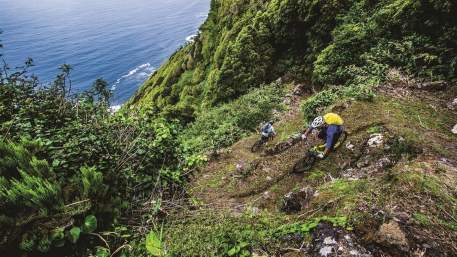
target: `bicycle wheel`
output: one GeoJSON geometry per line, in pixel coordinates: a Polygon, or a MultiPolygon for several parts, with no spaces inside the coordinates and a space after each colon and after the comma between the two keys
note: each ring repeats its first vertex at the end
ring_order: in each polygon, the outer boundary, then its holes
{"type": "Polygon", "coordinates": [[[313,166],[316,160],[316,156],[313,154],[312,153],[308,153],[305,157],[302,158],[298,161],[295,164],[292,171],[294,173],[302,173],[307,171],[310,170],[313,166]]]}
{"type": "Polygon", "coordinates": [[[261,148],[264,142],[263,140],[258,140],[258,142],[257,140],[251,148],[251,152],[253,153],[258,152],[261,148]]]}
{"type": "Polygon", "coordinates": [[[282,142],[278,144],[271,148],[266,149],[265,152],[266,155],[274,155],[279,154],[285,151],[291,147],[291,144],[288,142],[282,142]]]}

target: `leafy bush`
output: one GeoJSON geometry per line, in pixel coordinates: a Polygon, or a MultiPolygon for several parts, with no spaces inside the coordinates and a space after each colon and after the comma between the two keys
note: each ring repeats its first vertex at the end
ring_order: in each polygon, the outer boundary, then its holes
{"type": "MultiPolygon", "coordinates": [[[[25,209],[34,214],[41,213],[47,213],[53,208],[61,206],[62,200],[60,197],[60,186],[55,179],[55,175],[45,160],[39,160],[24,146],[33,144],[24,140],[22,144],[7,143],[0,140],[0,161],[1,165],[0,174],[0,208],[11,217],[15,217],[18,211],[25,209]]],[[[21,219],[25,217],[17,217],[21,219]]]]}
{"type": "Polygon", "coordinates": [[[223,147],[229,146],[248,133],[253,131],[260,123],[271,118],[274,110],[280,110],[282,108],[282,98],[284,91],[280,84],[273,83],[273,84],[254,90],[231,103],[220,106],[200,114],[195,122],[185,129],[180,137],[187,150],[191,152],[208,151],[213,151],[223,147]]]}
{"type": "MultiPolygon", "coordinates": [[[[170,226],[165,228],[165,242],[167,253],[172,256],[251,256],[252,248],[265,243],[269,240],[266,233],[273,225],[269,219],[253,219],[246,215],[238,218],[233,218],[223,215],[211,214],[207,213],[204,215],[200,215],[190,220],[174,221],[170,226]]],[[[271,239],[268,243],[272,244],[274,243],[271,239]]]]}
{"type": "Polygon", "coordinates": [[[166,64],[159,69],[142,87],[128,105],[137,106],[144,110],[151,108],[157,113],[169,114],[171,110],[178,111],[179,117],[181,110],[191,111],[195,117],[206,108],[231,101],[247,93],[252,89],[271,82],[284,75],[294,78],[303,78],[311,73],[311,66],[318,52],[324,48],[331,39],[330,33],[335,26],[335,17],[347,10],[349,1],[298,1],[292,0],[250,1],[224,1],[212,1],[209,17],[200,29],[201,33],[192,44],[186,46],[175,53],[166,64]],[[188,77],[191,71],[197,74],[191,82],[188,77]],[[181,106],[178,110],[174,106],[181,106]],[[188,65],[191,59],[192,65],[188,65]]]}
{"type": "MultiPolygon", "coordinates": [[[[25,255],[24,250],[32,255],[38,252],[58,251],[62,255],[82,256],[85,247],[94,248],[96,243],[88,244],[79,239],[81,231],[86,238],[91,233],[114,226],[130,211],[139,207],[131,203],[133,199],[138,199],[149,192],[160,192],[158,198],[180,187],[183,167],[192,168],[184,160],[178,137],[181,128],[179,124],[145,114],[141,115],[113,114],[108,111],[110,92],[105,81],[99,79],[95,81],[91,90],[77,94],[69,91],[69,79],[71,67],[65,64],[61,68],[62,72],[52,84],[41,86],[36,77],[28,77],[26,69],[32,65],[31,60],[23,69],[11,71],[7,66],[0,70],[0,132],[0,212],[1,236],[0,249],[5,249],[10,256],[25,255]],[[71,242],[71,246],[60,248],[65,242],[71,242]]],[[[113,246],[123,241],[114,239],[113,246]]],[[[197,157],[192,163],[199,162],[197,157]]]]}
{"type": "Polygon", "coordinates": [[[365,84],[371,82],[366,80],[364,84],[352,85],[345,87],[339,88],[333,87],[322,91],[313,95],[302,102],[302,109],[304,114],[305,120],[311,120],[319,114],[323,112],[325,108],[340,101],[343,101],[347,99],[368,100],[372,100],[374,96],[374,89],[376,85],[365,84]]]}
{"type": "MultiPolygon", "coordinates": [[[[138,106],[144,110],[151,108],[157,113],[175,113],[174,117],[189,122],[209,107],[235,99],[264,83],[268,83],[281,76],[291,79],[310,81],[321,86],[336,85],[350,87],[348,97],[370,97],[370,87],[383,82],[387,69],[396,68],[406,73],[430,79],[451,79],[457,76],[457,58],[453,53],[457,51],[457,23],[454,18],[457,14],[455,4],[449,0],[430,0],[426,1],[412,0],[384,0],[375,2],[368,0],[317,1],[275,0],[259,2],[222,0],[213,2],[209,16],[195,42],[179,50],[142,88],[130,103],[129,107],[138,106]],[[192,81],[189,74],[197,74],[192,81]],[[187,65],[192,59],[192,66],[187,65]]],[[[321,98],[317,106],[327,106],[321,98]]],[[[235,137],[241,131],[234,131],[235,137]]],[[[230,128],[236,125],[226,124],[230,128]]]]}
{"type": "Polygon", "coordinates": [[[293,223],[289,223],[285,217],[277,216],[269,216],[265,214],[251,216],[247,213],[235,218],[228,215],[211,213],[204,212],[187,219],[173,221],[165,227],[165,248],[169,256],[252,256],[254,249],[261,249],[267,252],[269,256],[275,256],[278,254],[277,250],[281,248],[282,243],[287,243],[288,247],[294,244],[291,240],[290,235],[300,235],[302,238],[298,243],[298,247],[303,242],[303,238],[309,235],[322,222],[327,222],[333,225],[349,229],[348,218],[343,216],[334,217],[324,216],[293,223]]]}

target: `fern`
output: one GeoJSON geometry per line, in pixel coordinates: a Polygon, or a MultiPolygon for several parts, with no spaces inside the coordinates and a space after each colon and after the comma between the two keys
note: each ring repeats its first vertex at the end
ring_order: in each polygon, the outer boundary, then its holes
{"type": "Polygon", "coordinates": [[[20,171],[21,180],[13,179],[8,183],[4,183],[0,188],[0,200],[12,207],[28,207],[37,210],[41,208],[49,208],[59,203],[59,197],[60,189],[59,185],[50,182],[42,178],[30,175],[23,171],[20,171]]]}
{"type": "Polygon", "coordinates": [[[81,167],[80,172],[81,172],[82,196],[83,197],[89,197],[89,196],[97,194],[102,189],[103,185],[103,175],[101,172],[97,171],[95,167],[81,167]]]}

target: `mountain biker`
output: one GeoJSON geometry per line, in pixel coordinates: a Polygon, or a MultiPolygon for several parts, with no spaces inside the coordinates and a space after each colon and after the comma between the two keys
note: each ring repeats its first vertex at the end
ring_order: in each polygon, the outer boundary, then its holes
{"type": "Polygon", "coordinates": [[[333,149],[339,138],[344,131],[343,127],[344,121],[338,114],[332,113],[328,113],[323,116],[316,117],[302,136],[302,140],[306,140],[309,134],[313,131],[317,129],[319,131],[318,138],[325,140],[325,148],[324,152],[318,154],[317,157],[321,159],[325,158],[333,149]]]}
{"type": "Polygon", "coordinates": [[[260,133],[261,132],[262,139],[267,139],[275,136],[276,134],[276,133],[273,126],[273,121],[270,121],[266,123],[261,127],[260,133]]]}

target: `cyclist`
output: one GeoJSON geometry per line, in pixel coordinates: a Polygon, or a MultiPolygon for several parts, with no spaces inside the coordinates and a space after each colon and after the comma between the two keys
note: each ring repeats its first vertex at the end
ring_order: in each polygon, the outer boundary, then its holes
{"type": "Polygon", "coordinates": [[[271,138],[277,135],[276,134],[276,133],[273,126],[273,121],[268,121],[270,122],[265,123],[261,128],[260,132],[263,140],[271,138]]]}
{"type": "Polygon", "coordinates": [[[342,118],[338,114],[332,113],[328,113],[323,116],[319,116],[315,118],[306,131],[303,134],[301,139],[306,140],[309,134],[313,131],[317,129],[319,131],[318,138],[325,140],[325,144],[318,148],[326,148],[323,152],[318,154],[317,157],[321,159],[325,158],[333,149],[338,140],[344,131],[343,126],[344,122],[342,118]]]}

